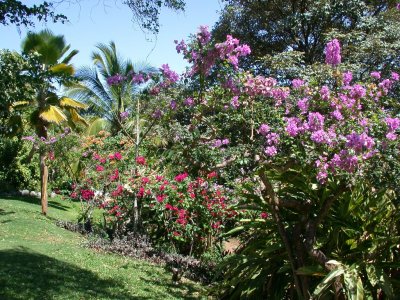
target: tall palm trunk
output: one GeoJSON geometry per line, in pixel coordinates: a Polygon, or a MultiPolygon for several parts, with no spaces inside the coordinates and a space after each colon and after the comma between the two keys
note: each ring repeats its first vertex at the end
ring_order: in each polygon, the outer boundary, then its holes
{"type": "MultiPolygon", "coordinates": [[[[48,203],[47,186],[48,182],[48,168],[46,164],[47,154],[47,153],[46,149],[42,148],[41,147],[39,154],[40,171],[41,193],[41,201],[42,213],[43,215],[47,215],[48,203]]],[[[47,129],[46,127],[47,123],[41,119],[39,119],[37,126],[37,133],[39,137],[40,138],[44,137],[42,138],[46,139],[48,138],[47,129]]],[[[42,106],[42,102],[44,101],[40,101],[38,106],[42,106]]]]}

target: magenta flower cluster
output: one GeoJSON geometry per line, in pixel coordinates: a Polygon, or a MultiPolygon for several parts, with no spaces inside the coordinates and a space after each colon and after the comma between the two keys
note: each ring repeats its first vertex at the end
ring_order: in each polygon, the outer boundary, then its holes
{"type": "Polygon", "coordinates": [[[328,42],[326,46],[325,53],[326,57],[325,58],[325,62],[330,65],[335,66],[339,65],[341,62],[341,49],[339,41],[336,39],[331,40],[333,41],[328,42]]]}

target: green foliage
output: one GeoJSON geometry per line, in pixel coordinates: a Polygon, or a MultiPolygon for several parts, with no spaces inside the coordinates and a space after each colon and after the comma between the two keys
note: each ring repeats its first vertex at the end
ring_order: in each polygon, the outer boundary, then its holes
{"type": "Polygon", "coordinates": [[[357,75],[364,76],[374,69],[383,70],[399,66],[398,58],[399,24],[399,14],[395,7],[397,1],[367,1],[361,0],[343,1],[286,1],[282,3],[268,0],[258,1],[226,0],[226,5],[213,32],[219,42],[224,39],[227,34],[231,34],[250,46],[252,50],[252,56],[245,59],[244,67],[254,69],[257,73],[270,74],[279,77],[290,78],[301,77],[301,73],[308,74],[305,66],[323,61],[325,43],[332,38],[338,38],[344,43],[345,61],[361,72],[357,75]]]}
{"type": "Polygon", "coordinates": [[[132,11],[134,20],[144,29],[152,33],[158,33],[160,24],[159,23],[159,15],[161,10],[163,6],[170,9],[177,11],[183,11],[185,7],[185,0],[124,0],[123,3],[127,5],[132,11]]]}
{"type": "Polygon", "coordinates": [[[15,24],[17,26],[34,26],[33,18],[46,22],[50,19],[54,22],[60,22],[64,23],[67,19],[63,14],[54,14],[52,3],[46,2],[46,1],[41,4],[37,5],[28,6],[24,4],[20,1],[14,0],[2,0],[0,3],[0,24],[3,25],[15,24]]]}
{"type": "Polygon", "coordinates": [[[17,191],[21,189],[38,190],[38,182],[39,174],[38,165],[32,162],[34,152],[32,152],[32,145],[31,145],[16,138],[6,138],[2,137],[0,140],[0,180],[1,190],[6,191],[17,191]]]}

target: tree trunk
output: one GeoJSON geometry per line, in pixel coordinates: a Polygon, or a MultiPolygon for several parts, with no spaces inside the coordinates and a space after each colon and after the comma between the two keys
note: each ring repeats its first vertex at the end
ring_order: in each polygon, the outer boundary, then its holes
{"type": "Polygon", "coordinates": [[[46,154],[43,150],[40,153],[40,167],[41,187],[41,199],[42,213],[43,215],[47,215],[48,201],[47,191],[48,175],[48,168],[46,164],[46,154]]]}
{"type": "MultiPolygon", "coordinates": [[[[47,186],[48,182],[48,168],[46,164],[47,155],[46,150],[42,148],[39,153],[40,172],[41,190],[41,199],[42,213],[43,215],[47,215],[48,203],[47,186]]],[[[37,131],[39,138],[43,138],[47,139],[48,135],[47,134],[47,130],[46,125],[43,121],[39,121],[38,128],[37,126],[37,131]]]]}

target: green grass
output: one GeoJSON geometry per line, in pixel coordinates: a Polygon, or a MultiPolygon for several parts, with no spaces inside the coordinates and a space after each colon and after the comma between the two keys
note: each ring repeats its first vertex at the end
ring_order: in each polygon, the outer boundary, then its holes
{"type": "Polygon", "coordinates": [[[55,225],[54,219],[76,220],[77,214],[77,204],[62,200],[50,200],[48,218],[40,214],[39,200],[31,198],[0,198],[0,299],[175,299],[190,299],[199,298],[204,289],[197,284],[185,279],[176,285],[171,281],[172,275],[161,267],[147,262],[110,254],[101,253],[82,247],[85,238],[80,235],[60,228],[55,225]]]}

